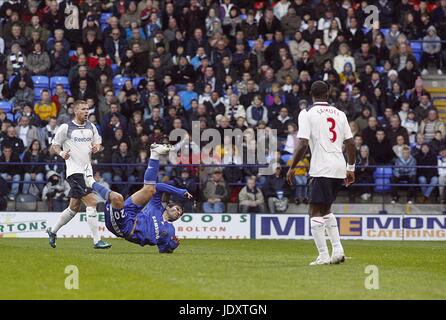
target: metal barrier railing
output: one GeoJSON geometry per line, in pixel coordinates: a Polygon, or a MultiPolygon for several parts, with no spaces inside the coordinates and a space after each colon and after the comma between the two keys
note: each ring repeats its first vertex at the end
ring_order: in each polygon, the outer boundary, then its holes
{"type": "MultiPolygon", "coordinates": [[[[161,164],[159,168],[179,168],[177,167],[196,168],[211,167],[218,168],[235,168],[240,169],[240,167],[245,168],[264,168],[269,166],[267,165],[251,164],[236,165],[232,164],[161,164]]],[[[413,168],[418,169],[433,169],[446,168],[446,166],[424,166],[420,165],[414,166],[379,165],[361,166],[357,165],[358,169],[365,167],[370,169],[389,169],[402,168],[409,169],[413,168]]],[[[0,161],[0,165],[16,165],[29,167],[30,166],[56,166],[63,168],[66,164],[59,162],[31,162],[27,163],[19,162],[13,162],[1,163],[0,161]]],[[[94,164],[92,168],[110,167],[114,166],[125,167],[143,167],[147,164],[141,163],[102,163],[100,164],[94,164]]],[[[410,187],[431,186],[431,184],[423,184],[419,183],[411,184],[407,184],[385,183],[389,186],[403,186],[410,187]]],[[[374,183],[356,183],[352,186],[376,186],[381,185],[374,183]]],[[[142,182],[133,181],[123,182],[115,181],[114,184],[141,184],[142,182]]],[[[389,178],[393,175],[393,171],[392,174],[387,173],[376,178],[380,179],[389,178]]],[[[236,183],[230,183],[231,186],[244,186],[245,184],[241,182],[236,183]]],[[[21,181],[13,181],[16,183],[30,183],[30,181],[19,180],[21,181]]],[[[46,181],[42,181],[38,182],[34,181],[31,183],[46,183],[46,181]]],[[[289,168],[289,166],[281,165],[283,169],[289,168]]],[[[303,166],[296,166],[296,168],[306,168],[303,166]]],[[[434,186],[440,186],[438,183],[434,186]]]]}
{"type": "MultiPolygon", "coordinates": [[[[379,176],[374,178],[382,179],[380,183],[356,183],[349,187],[349,190],[354,190],[361,187],[369,187],[373,188],[380,187],[383,189],[372,193],[381,195],[381,209],[380,214],[387,214],[386,205],[386,196],[391,192],[392,188],[398,187],[405,188],[410,188],[433,187],[433,188],[444,187],[439,183],[434,184],[424,183],[391,183],[390,178],[393,174],[393,169],[397,168],[433,169],[446,168],[446,166],[442,167],[436,166],[420,166],[422,165],[412,166],[378,165],[364,166],[370,169],[392,169],[392,172],[388,171],[379,176]]],[[[176,168],[180,167],[195,168],[211,167],[228,168],[257,168],[266,167],[269,165],[249,164],[238,165],[230,164],[162,164],[159,168],[176,168]]],[[[27,163],[19,162],[10,162],[6,163],[0,163],[0,165],[4,164],[26,166],[56,166],[63,168],[66,164],[62,162],[31,162],[27,163]]],[[[93,165],[94,168],[118,166],[123,167],[143,167],[147,164],[141,163],[102,163],[93,165]]],[[[111,184],[116,186],[125,185],[135,186],[144,184],[142,181],[110,181],[111,184]]],[[[22,185],[25,184],[34,184],[39,185],[46,184],[47,180],[39,181],[26,181],[21,178],[19,181],[7,181],[10,185],[14,183],[22,185]]],[[[242,187],[247,184],[243,182],[237,182],[233,183],[228,183],[228,187],[242,187]]],[[[201,194],[202,183],[197,182],[198,189],[198,193],[201,194]]],[[[305,184],[296,184],[295,186],[303,187],[305,184]]],[[[284,170],[290,166],[281,165],[284,170]]],[[[301,165],[296,168],[303,168],[301,165]]],[[[363,167],[358,165],[358,169],[363,167]]],[[[198,171],[198,175],[202,174],[198,171]]],[[[446,207],[444,212],[446,215],[446,207]]]]}
{"type": "MultiPolygon", "coordinates": [[[[192,164],[183,163],[175,164],[167,163],[165,164],[160,164],[160,167],[224,167],[244,167],[242,168],[255,167],[259,168],[263,167],[267,167],[271,165],[271,163],[265,164],[202,164],[198,164],[190,163],[192,164]]],[[[64,162],[49,161],[47,162],[0,162],[0,165],[8,165],[37,166],[43,166],[50,165],[65,166],[64,162]]],[[[384,164],[382,165],[368,165],[366,166],[356,165],[356,168],[420,168],[446,168],[446,166],[425,166],[421,165],[411,166],[400,166],[389,164],[384,164]]],[[[148,163],[95,163],[91,165],[94,167],[98,167],[102,166],[106,167],[111,166],[144,166],[148,163]]],[[[285,165],[281,165],[282,168],[288,168],[291,166],[285,165]]],[[[297,166],[294,168],[305,168],[305,166],[297,166]]]]}

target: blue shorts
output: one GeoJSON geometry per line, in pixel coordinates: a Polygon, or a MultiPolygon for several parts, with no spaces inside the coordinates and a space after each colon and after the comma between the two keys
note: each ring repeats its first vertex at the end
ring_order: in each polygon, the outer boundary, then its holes
{"type": "Polygon", "coordinates": [[[105,224],[108,230],[114,234],[118,237],[126,238],[131,232],[134,226],[134,222],[137,215],[141,212],[144,207],[137,205],[133,203],[131,197],[130,197],[125,200],[124,204],[124,208],[120,209],[116,209],[112,207],[111,203],[107,202],[106,203],[104,211],[105,219],[105,224]]]}

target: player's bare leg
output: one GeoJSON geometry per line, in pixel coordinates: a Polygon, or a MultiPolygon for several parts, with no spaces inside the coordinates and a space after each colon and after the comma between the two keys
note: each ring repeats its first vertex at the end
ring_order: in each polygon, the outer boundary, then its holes
{"type": "Polygon", "coordinates": [[[131,196],[132,200],[133,203],[140,206],[144,206],[148,203],[155,193],[156,191],[155,185],[151,185],[147,184],[148,185],[145,185],[131,196]]]}
{"type": "Polygon", "coordinates": [[[61,227],[65,225],[74,218],[74,217],[79,211],[81,203],[81,199],[71,198],[70,201],[69,206],[62,212],[60,217],[58,221],[54,226],[47,228],[46,232],[48,233],[49,239],[49,243],[52,248],[56,248],[57,233],[61,227]]]}

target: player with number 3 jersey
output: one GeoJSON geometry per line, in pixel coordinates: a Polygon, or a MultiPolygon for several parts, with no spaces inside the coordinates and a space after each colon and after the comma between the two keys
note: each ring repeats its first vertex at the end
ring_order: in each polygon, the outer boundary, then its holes
{"type": "Polygon", "coordinates": [[[309,145],[311,152],[311,158],[308,183],[309,211],[311,217],[310,221],[312,234],[319,252],[319,257],[310,265],[333,264],[344,262],[344,250],[341,243],[336,219],[330,209],[344,181],[347,187],[354,182],[355,147],[351,130],[345,113],[331,105],[327,102],[329,89],[326,83],[322,81],[316,81],[311,88],[311,93],[313,100],[312,106],[300,112],[298,121],[299,127],[297,136],[298,142],[294,153],[293,162],[287,175],[288,182],[292,184],[294,172],[294,168],[304,155],[309,145]],[[329,255],[325,237],[326,230],[332,244],[332,256],[329,255]],[[346,147],[348,162],[347,166],[343,152],[344,143],[346,147]]]}

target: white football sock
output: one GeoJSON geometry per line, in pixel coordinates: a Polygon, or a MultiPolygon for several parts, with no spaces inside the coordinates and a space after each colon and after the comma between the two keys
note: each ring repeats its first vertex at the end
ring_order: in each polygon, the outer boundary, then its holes
{"type": "Polygon", "coordinates": [[[87,207],[86,209],[87,219],[87,223],[89,227],[90,228],[94,243],[95,245],[100,239],[98,227],[98,217],[97,212],[95,207],[87,207]]]}
{"type": "Polygon", "coordinates": [[[324,218],[322,217],[314,217],[310,219],[311,223],[311,231],[316,245],[319,252],[319,256],[323,259],[328,259],[329,257],[328,249],[326,241],[325,230],[325,225],[324,218]]]}
{"type": "Polygon", "coordinates": [[[59,229],[70,221],[76,214],[76,212],[72,210],[68,207],[62,212],[59,219],[55,225],[51,228],[51,232],[53,233],[57,233],[59,229]]]}
{"type": "Polygon", "coordinates": [[[337,220],[333,213],[324,216],[325,226],[328,235],[332,245],[333,251],[333,253],[340,254],[344,254],[344,250],[342,245],[341,242],[339,233],[337,220]]]}

